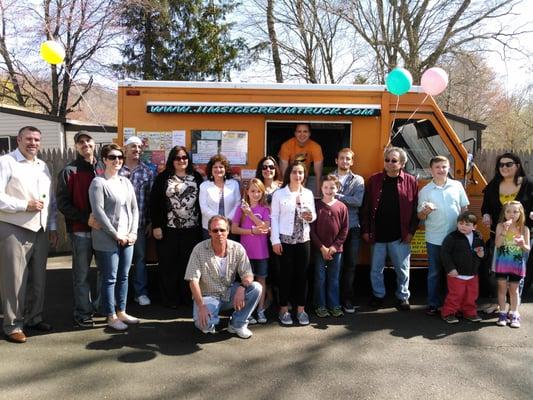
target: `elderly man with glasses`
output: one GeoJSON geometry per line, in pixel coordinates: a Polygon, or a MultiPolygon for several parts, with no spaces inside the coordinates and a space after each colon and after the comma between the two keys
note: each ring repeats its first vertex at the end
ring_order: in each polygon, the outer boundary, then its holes
{"type": "Polygon", "coordinates": [[[396,147],[387,147],[384,152],[384,171],[375,174],[370,177],[366,185],[364,204],[361,213],[361,230],[363,240],[372,245],[371,280],[373,295],[370,305],[376,308],[382,307],[386,292],[383,274],[385,263],[385,259],[388,253],[396,272],[397,282],[396,296],[398,309],[405,311],[410,310],[409,297],[410,242],[418,226],[417,207],[418,189],[416,178],[403,170],[407,160],[407,154],[403,149],[396,147]]]}
{"type": "Polygon", "coordinates": [[[203,241],[196,245],[191,254],[184,279],[189,281],[193,299],[193,317],[195,326],[204,333],[216,333],[215,327],[219,322],[219,310],[234,309],[227,331],[233,333],[244,339],[250,338],[253,334],[248,328],[248,319],[257,305],[261,294],[262,288],[258,282],[254,282],[254,278],[249,260],[243,247],[240,243],[228,239],[229,227],[229,221],[225,216],[215,215],[209,220],[208,227],[209,239],[203,241]],[[242,282],[236,282],[237,272],[242,282]]]}

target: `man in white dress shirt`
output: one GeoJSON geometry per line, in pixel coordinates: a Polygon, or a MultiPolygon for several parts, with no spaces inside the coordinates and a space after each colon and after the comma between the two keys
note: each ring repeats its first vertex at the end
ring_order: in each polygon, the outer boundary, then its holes
{"type": "Polygon", "coordinates": [[[42,315],[44,302],[46,267],[49,243],[54,247],[57,243],[55,202],[51,190],[51,177],[46,163],[36,157],[40,148],[41,132],[35,127],[27,126],[20,129],[17,138],[17,150],[0,157],[0,289],[4,316],[3,329],[8,341],[16,343],[26,343],[26,337],[23,328],[44,331],[52,330],[51,326],[43,321],[42,315]]]}

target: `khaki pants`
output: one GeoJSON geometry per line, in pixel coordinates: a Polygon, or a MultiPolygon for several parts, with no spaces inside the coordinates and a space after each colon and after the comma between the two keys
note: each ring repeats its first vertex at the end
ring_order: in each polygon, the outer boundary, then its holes
{"type": "Polygon", "coordinates": [[[49,245],[47,233],[42,230],[36,232],[0,221],[0,291],[2,295],[2,304],[4,316],[3,328],[6,335],[22,330],[24,324],[33,325],[42,321],[42,314],[44,303],[47,258],[49,245]]]}

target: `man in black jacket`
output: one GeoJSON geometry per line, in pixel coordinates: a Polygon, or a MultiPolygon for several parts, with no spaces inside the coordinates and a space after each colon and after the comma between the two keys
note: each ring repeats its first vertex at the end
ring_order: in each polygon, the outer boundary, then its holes
{"type": "MultiPolygon", "coordinates": [[[[64,214],[67,229],[72,249],[72,265],[74,308],[73,313],[75,325],[79,327],[87,328],[95,326],[91,315],[95,312],[99,296],[93,301],[91,295],[89,276],[90,265],[93,254],[91,239],[91,229],[88,224],[89,217],[91,212],[89,201],[88,190],[91,182],[97,173],[96,169],[97,161],[94,153],[95,143],[93,139],[87,131],[79,131],[74,137],[76,152],[76,159],[65,166],[58,176],[57,191],[57,201],[58,209],[64,214]]],[[[96,291],[99,293],[99,286],[96,291]]]]}

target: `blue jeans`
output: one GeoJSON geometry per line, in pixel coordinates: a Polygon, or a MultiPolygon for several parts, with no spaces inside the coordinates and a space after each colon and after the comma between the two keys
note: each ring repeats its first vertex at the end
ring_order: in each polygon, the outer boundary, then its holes
{"type": "Polygon", "coordinates": [[[74,306],[73,315],[75,320],[83,320],[91,317],[98,308],[100,297],[101,279],[99,271],[97,275],[96,298],[92,300],[89,276],[90,270],[90,264],[93,256],[92,241],[91,237],[86,237],[78,236],[71,232],[69,236],[71,244],[72,254],[72,264],[73,296],[74,306]]]}
{"type": "Polygon", "coordinates": [[[341,292],[342,300],[345,304],[347,301],[354,302],[354,285],[356,269],[360,244],[360,228],[355,227],[349,229],[348,235],[343,245],[341,281],[341,292]]]}
{"type": "Polygon", "coordinates": [[[441,246],[426,242],[428,261],[427,288],[427,300],[428,306],[437,308],[442,305],[442,299],[440,291],[441,260],[440,256],[441,246]]]}
{"type": "MultiPolygon", "coordinates": [[[[248,319],[258,304],[262,290],[260,283],[253,281],[245,290],[245,306],[241,310],[233,312],[231,319],[231,325],[235,328],[240,328],[248,324],[248,319]]],[[[235,282],[230,289],[230,297],[227,302],[222,301],[218,298],[210,296],[203,296],[203,302],[207,307],[211,315],[210,315],[207,328],[218,325],[220,321],[219,312],[223,310],[233,309],[233,301],[236,291],[240,286],[239,282],[235,282]]],[[[195,325],[198,329],[201,329],[199,325],[198,310],[196,303],[193,303],[193,318],[195,325]]]]}
{"type": "Polygon", "coordinates": [[[133,278],[133,282],[135,297],[138,297],[142,295],[148,295],[147,286],[148,279],[147,274],[145,259],[146,247],[146,236],[145,227],[143,227],[138,230],[137,235],[137,239],[134,245],[133,254],[134,274],[133,278]]]}
{"type": "Polygon", "coordinates": [[[384,298],[386,293],[383,274],[386,256],[388,254],[393,264],[396,274],[397,284],[396,297],[400,300],[407,300],[410,295],[409,289],[410,249],[410,244],[402,242],[400,239],[395,241],[384,243],[376,242],[372,247],[371,278],[371,282],[374,296],[380,298],[384,298]]]}
{"type": "Polygon", "coordinates": [[[331,309],[340,306],[339,291],[339,280],[342,257],[342,253],[336,253],[332,260],[324,260],[321,253],[318,250],[315,256],[315,278],[314,287],[315,303],[317,307],[326,307],[326,299],[327,301],[327,306],[331,309]]]}
{"type": "Polygon", "coordinates": [[[101,251],[95,250],[96,261],[101,272],[102,276],[101,305],[102,313],[107,316],[115,314],[116,309],[122,311],[126,311],[126,304],[128,289],[128,275],[131,264],[133,253],[133,246],[117,246],[116,251],[101,251]]]}

